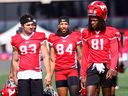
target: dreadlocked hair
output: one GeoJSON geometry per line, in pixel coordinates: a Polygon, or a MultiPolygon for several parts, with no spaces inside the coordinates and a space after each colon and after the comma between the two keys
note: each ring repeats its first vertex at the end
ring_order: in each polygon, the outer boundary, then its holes
{"type": "Polygon", "coordinates": [[[99,17],[97,17],[98,19],[98,24],[96,28],[93,28],[91,24],[91,19],[89,17],[89,21],[88,30],[92,32],[97,31],[99,31],[104,32],[106,29],[106,21],[103,21],[105,20],[99,17]]]}

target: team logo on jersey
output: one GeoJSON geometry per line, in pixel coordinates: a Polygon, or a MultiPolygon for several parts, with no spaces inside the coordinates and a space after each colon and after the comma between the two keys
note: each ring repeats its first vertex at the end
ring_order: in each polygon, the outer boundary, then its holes
{"type": "Polygon", "coordinates": [[[99,35],[95,35],[95,37],[99,37],[99,35]]]}
{"type": "Polygon", "coordinates": [[[61,41],[64,42],[66,42],[66,40],[61,41]]]}
{"type": "Polygon", "coordinates": [[[28,41],[25,42],[26,44],[30,42],[28,41]]]}

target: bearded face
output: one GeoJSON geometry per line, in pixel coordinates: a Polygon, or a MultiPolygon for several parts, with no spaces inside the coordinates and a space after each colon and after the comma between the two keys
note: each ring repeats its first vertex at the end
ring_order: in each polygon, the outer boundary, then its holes
{"type": "Polygon", "coordinates": [[[69,33],[69,23],[67,22],[60,22],[58,26],[58,28],[57,35],[62,36],[67,36],[69,33]]]}

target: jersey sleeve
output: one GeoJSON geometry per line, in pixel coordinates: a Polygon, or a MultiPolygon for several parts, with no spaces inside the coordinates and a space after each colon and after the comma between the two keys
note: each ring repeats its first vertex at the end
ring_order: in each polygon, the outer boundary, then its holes
{"type": "Polygon", "coordinates": [[[48,40],[49,43],[52,47],[53,45],[55,34],[50,34],[47,40],[48,40]]]}
{"type": "Polygon", "coordinates": [[[42,45],[46,39],[47,41],[45,33],[37,32],[36,33],[38,34],[34,36],[38,36],[37,37],[40,41],[42,45]]]}
{"type": "Polygon", "coordinates": [[[85,42],[86,41],[88,36],[88,32],[87,28],[84,28],[82,32],[82,38],[85,42]]]}
{"type": "Polygon", "coordinates": [[[114,70],[116,69],[118,59],[119,49],[119,42],[118,41],[120,34],[119,30],[118,30],[115,28],[111,29],[110,33],[111,31],[110,38],[110,45],[111,59],[111,64],[110,68],[114,70]]]}
{"type": "Polygon", "coordinates": [[[19,39],[17,37],[19,36],[15,35],[11,37],[11,42],[10,42],[13,47],[16,47],[18,43],[19,39]]]}
{"type": "Polygon", "coordinates": [[[86,72],[88,68],[88,53],[89,55],[88,50],[89,49],[86,41],[87,39],[87,35],[88,37],[87,33],[88,33],[87,29],[84,29],[82,32],[82,40],[83,38],[82,45],[82,54],[81,67],[81,76],[82,78],[86,78],[86,72]]]}
{"type": "Polygon", "coordinates": [[[86,41],[83,41],[82,46],[82,53],[81,66],[81,76],[82,78],[86,78],[86,73],[88,66],[88,47],[86,41]]]}
{"type": "Polygon", "coordinates": [[[123,51],[124,53],[128,53],[128,32],[125,32],[124,35],[124,46],[123,51]]]}
{"type": "Polygon", "coordinates": [[[80,32],[73,32],[73,38],[76,38],[74,40],[78,43],[76,44],[80,44],[82,41],[82,36],[80,32]]]}
{"type": "Polygon", "coordinates": [[[113,28],[110,28],[106,31],[109,31],[108,36],[110,40],[116,39],[120,40],[121,39],[121,35],[118,29],[111,27],[113,28]]]}
{"type": "Polygon", "coordinates": [[[118,41],[119,45],[119,58],[122,58],[123,49],[122,42],[121,34],[120,33],[118,41]]]}

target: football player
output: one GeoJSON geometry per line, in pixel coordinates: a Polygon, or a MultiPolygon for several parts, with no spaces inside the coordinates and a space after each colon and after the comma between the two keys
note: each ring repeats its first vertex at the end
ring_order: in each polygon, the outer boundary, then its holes
{"type": "Polygon", "coordinates": [[[45,33],[37,32],[34,31],[33,24],[34,26],[36,21],[35,21],[34,17],[29,14],[26,14],[20,17],[20,21],[22,29],[22,32],[13,36],[12,35],[11,41],[12,47],[13,45],[12,62],[12,70],[13,78],[14,82],[18,85],[18,96],[42,96],[43,94],[42,89],[43,91],[42,80],[42,75],[40,57],[40,51],[42,52],[43,62],[46,69],[46,73],[45,82],[47,86],[49,86],[51,82],[51,77],[50,70],[49,59],[48,50],[46,44],[46,38],[45,33]],[[18,69],[17,67],[18,65],[18,69]],[[18,82],[17,80],[18,78],[18,82]]]}
{"type": "Polygon", "coordinates": [[[108,26],[106,24],[107,15],[108,11],[106,5],[101,1],[94,1],[88,5],[88,15],[89,19],[88,28],[85,28],[82,33],[83,40],[82,57],[81,66],[82,86],[85,86],[86,84],[87,92],[87,96],[95,96],[96,92],[96,90],[100,85],[102,88],[102,90],[103,96],[111,96],[112,78],[116,70],[115,70],[117,65],[118,55],[118,41],[117,39],[119,34],[120,34],[118,30],[116,28],[108,26]]]}
{"type": "MultiPolygon", "coordinates": [[[[123,70],[123,64],[124,66],[122,59],[122,45],[121,34],[119,34],[117,35],[118,39],[117,37],[118,41],[119,51],[119,56],[117,64],[116,70],[113,77],[112,78],[112,83],[111,92],[111,96],[115,96],[115,92],[117,91],[115,91],[118,87],[117,83],[118,85],[118,72],[120,72],[120,74],[123,70]]],[[[96,91],[96,92],[95,96],[100,96],[100,86],[99,86],[96,91]]]]}
{"type": "MultiPolygon", "coordinates": [[[[22,27],[18,27],[17,31],[16,29],[16,34],[18,34],[22,32],[23,31],[22,27]]],[[[32,25],[33,31],[36,32],[36,27],[37,25],[35,21],[32,25]]],[[[13,75],[12,74],[12,69],[10,69],[10,72],[8,78],[10,80],[12,80],[13,75]]],[[[10,66],[10,68],[11,68],[11,67],[10,66]]]]}
{"type": "Polygon", "coordinates": [[[49,38],[48,38],[50,49],[50,56],[51,72],[52,76],[55,70],[56,89],[57,87],[58,95],[61,96],[68,96],[68,91],[69,89],[70,96],[79,96],[79,83],[78,72],[76,66],[76,61],[77,61],[75,57],[76,56],[76,52],[78,52],[78,59],[80,63],[81,61],[81,34],[78,32],[71,32],[69,29],[69,18],[64,16],[63,16],[58,19],[58,29],[56,33],[54,34],[50,34],[49,38]]]}

